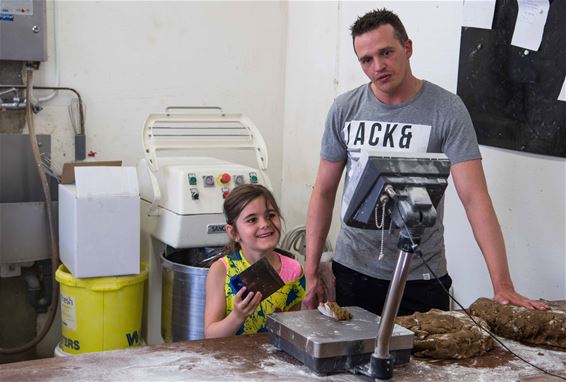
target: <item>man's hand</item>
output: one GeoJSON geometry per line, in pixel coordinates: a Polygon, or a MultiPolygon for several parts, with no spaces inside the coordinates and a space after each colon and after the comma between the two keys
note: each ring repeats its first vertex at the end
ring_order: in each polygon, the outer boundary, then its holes
{"type": "Polygon", "coordinates": [[[324,291],[320,278],[316,275],[306,276],[306,281],[307,291],[305,296],[302,302],[303,309],[316,309],[319,303],[325,301],[326,297],[324,291]]]}
{"type": "Polygon", "coordinates": [[[506,289],[496,293],[493,299],[497,303],[505,305],[510,304],[519,306],[524,307],[528,309],[535,310],[547,310],[551,308],[548,305],[540,301],[532,300],[519,294],[512,288],[506,289]]]}

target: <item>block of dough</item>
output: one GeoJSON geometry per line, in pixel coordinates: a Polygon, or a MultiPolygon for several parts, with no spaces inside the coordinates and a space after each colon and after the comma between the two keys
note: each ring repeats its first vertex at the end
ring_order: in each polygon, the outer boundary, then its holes
{"type": "Polygon", "coordinates": [[[501,305],[488,298],[478,298],[469,308],[470,313],[484,319],[490,326],[495,334],[507,338],[530,344],[539,345],[547,345],[566,348],[566,312],[562,311],[539,311],[511,305],[501,305]]]}
{"type": "MultiPolygon", "coordinates": [[[[465,313],[453,311],[442,311],[435,308],[425,313],[416,312],[412,315],[397,317],[396,323],[414,332],[415,336],[413,352],[414,356],[441,359],[464,359],[484,354],[493,348],[494,342],[492,338],[469,319],[465,313]]],[[[474,317],[482,326],[488,328],[486,322],[478,318],[474,317]]]]}

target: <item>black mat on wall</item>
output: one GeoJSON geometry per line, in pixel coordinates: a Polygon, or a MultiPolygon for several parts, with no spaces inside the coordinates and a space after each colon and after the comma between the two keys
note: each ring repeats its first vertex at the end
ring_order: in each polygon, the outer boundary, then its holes
{"type": "Polygon", "coordinates": [[[517,0],[497,0],[492,30],[462,27],[457,93],[466,105],[471,115],[480,144],[559,157],[566,157],[566,102],[557,100],[566,75],[566,0],[551,0],[549,12],[540,48],[536,51],[528,51],[523,48],[510,46],[518,10],[517,0]]]}

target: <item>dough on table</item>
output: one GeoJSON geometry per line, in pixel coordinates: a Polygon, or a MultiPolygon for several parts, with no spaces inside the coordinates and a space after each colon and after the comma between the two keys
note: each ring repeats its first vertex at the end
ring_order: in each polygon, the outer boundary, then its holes
{"type": "MultiPolygon", "coordinates": [[[[494,342],[492,338],[469,319],[465,313],[453,311],[442,311],[435,308],[425,313],[418,312],[408,316],[397,317],[396,323],[414,332],[415,334],[413,354],[418,357],[427,357],[439,359],[462,359],[484,354],[493,348],[494,342]]],[[[485,321],[474,317],[481,325],[489,329],[485,321]]]]}
{"type": "Polygon", "coordinates": [[[547,345],[566,348],[566,312],[562,311],[539,311],[511,305],[502,305],[486,298],[478,298],[469,308],[470,313],[484,319],[490,326],[495,334],[507,338],[530,344],[541,345],[547,345]]]}

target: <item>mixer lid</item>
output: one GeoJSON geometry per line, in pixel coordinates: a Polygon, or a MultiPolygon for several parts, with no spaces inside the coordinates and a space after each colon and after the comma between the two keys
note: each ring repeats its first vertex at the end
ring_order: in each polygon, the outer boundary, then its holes
{"type": "Polygon", "coordinates": [[[180,106],[178,107],[167,107],[165,113],[153,113],[148,116],[144,125],[142,140],[145,158],[152,171],[158,171],[159,165],[157,158],[160,151],[177,152],[181,155],[197,149],[254,150],[259,169],[266,171],[268,164],[268,156],[265,142],[261,134],[253,122],[246,116],[242,114],[225,114],[220,107],[202,107],[180,106]]]}

